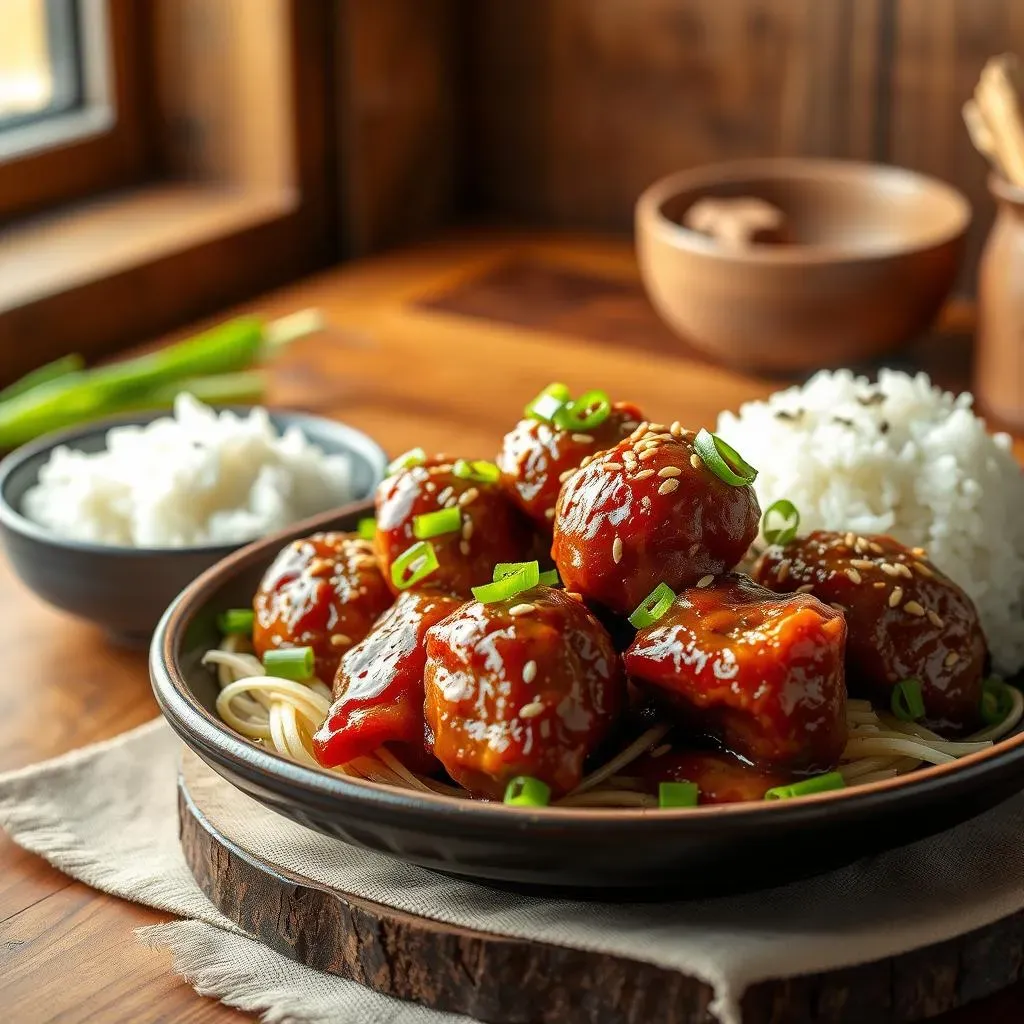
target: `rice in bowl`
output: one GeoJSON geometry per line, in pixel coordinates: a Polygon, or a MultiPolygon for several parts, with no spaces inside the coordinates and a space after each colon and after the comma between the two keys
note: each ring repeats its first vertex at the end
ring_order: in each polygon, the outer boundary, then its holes
{"type": "Polygon", "coordinates": [[[760,471],[754,485],[763,508],[782,498],[792,501],[801,514],[800,533],[820,529],[889,534],[906,545],[926,547],[932,561],[961,586],[976,603],[998,673],[1012,674],[1024,667],[1024,474],[1014,457],[1008,435],[988,433],[982,420],[973,413],[970,394],[955,396],[932,385],[927,375],[881,370],[877,384],[842,370],[820,372],[805,384],[741,406],[739,414],[722,413],[716,431],[760,471]]]}

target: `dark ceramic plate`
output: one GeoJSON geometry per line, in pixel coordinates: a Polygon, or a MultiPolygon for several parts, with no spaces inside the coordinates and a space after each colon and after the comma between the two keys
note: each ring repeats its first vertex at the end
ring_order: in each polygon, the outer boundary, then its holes
{"type": "Polygon", "coordinates": [[[906,777],[787,802],[715,806],[676,811],[524,809],[398,790],[303,767],[246,740],[221,722],[213,711],[217,688],[213,675],[199,663],[204,652],[219,642],[214,616],[225,608],[249,604],[260,576],[284,542],[317,529],[351,529],[369,509],[368,503],[315,518],[231,555],[198,578],[168,609],[153,638],[150,663],[154,691],[166,718],[185,742],[233,785],[282,814],[344,842],[375,849],[433,869],[484,880],[608,894],[607,889],[705,894],[761,886],[819,872],[951,827],[1001,802],[1024,786],[1024,734],[1015,735],[989,750],[906,777]]]}

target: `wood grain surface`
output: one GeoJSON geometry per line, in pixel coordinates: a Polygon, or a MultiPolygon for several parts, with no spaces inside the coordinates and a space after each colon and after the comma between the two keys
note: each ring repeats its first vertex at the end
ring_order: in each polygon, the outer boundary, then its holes
{"type": "MultiPolygon", "coordinates": [[[[343,419],[377,437],[391,453],[419,443],[427,448],[456,448],[469,455],[492,456],[502,432],[519,415],[524,398],[555,378],[575,389],[602,387],[637,400],[656,417],[710,425],[720,410],[767,394],[780,384],[690,360],[659,325],[638,288],[632,252],[627,245],[582,237],[478,234],[465,235],[354,264],[307,279],[244,307],[274,316],[317,305],[330,319],[328,331],[290,346],[274,368],[271,401],[343,419]],[[505,312],[478,301],[471,315],[459,311],[477,281],[491,282],[508,267],[528,267],[535,282],[520,301],[560,310],[524,326],[508,314],[510,285],[497,289],[505,312]],[[649,333],[655,342],[619,343],[612,332],[588,328],[605,279],[634,339],[649,333]],[[561,293],[565,275],[591,280],[576,314],[561,293]]],[[[169,973],[168,957],[137,944],[131,929],[162,919],[160,915],[90,891],[0,837],[0,1017],[18,1024],[50,1020],[120,1022],[156,1021],[223,1022],[239,1015],[199,996],[169,973]]],[[[157,714],[150,692],[143,653],[110,647],[103,635],[44,606],[21,587],[0,558],[0,645],[6,661],[0,692],[0,768],[16,768],[122,731],[157,714]]],[[[919,361],[963,386],[968,353],[960,328],[970,322],[961,309],[949,318],[954,334],[918,342],[899,357],[919,361]]],[[[944,1024],[1014,1024],[1024,1018],[1024,984],[941,1019],[944,1024]]]]}

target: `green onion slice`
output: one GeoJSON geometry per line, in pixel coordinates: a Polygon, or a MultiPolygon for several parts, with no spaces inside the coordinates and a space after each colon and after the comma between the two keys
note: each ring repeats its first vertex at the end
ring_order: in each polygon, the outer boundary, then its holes
{"type": "Polygon", "coordinates": [[[367,517],[359,520],[357,527],[358,536],[363,539],[370,540],[374,539],[376,532],[377,525],[375,519],[371,517],[367,517]]]}
{"type": "Polygon", "coordinates": [[[313,649],[309,646],[302,647],[273,649],[266,652],[263,656],[263,665],[268,675],[299,681],[310,679],[313,675],[315,662],[313,649]]]}
{"type": "Polygon", "coordinates": [[[439,566],[437,555],[433,545],[427,540],[421,540],[404,551],[391,565],[391,578],[394,586],[401,590],[407,589],[433,573],[439,566]]]}
{"type": "Polygon", "coordinates": [[[835,771],[808,778],[797,783],[771,788],[765,794],[764,800],[776,800],[789,799],[834,790],[845,788],[845,780],[839,772],[835,771]]]}
{"type": "Polygon", "coordinates": [[[497,482],[500,477],[500,470],[496,464],[483,460],[476,460],[470,461],[463,459],[458,459],[453,466],[453,475],[461,479],[472,480],[485,483],[497,482]]]}
{"type": "Polygon", "coordinates": [[[413,532],[416,539],[423,540],[450,533],[460,530],[462,525],[461,510],[457,507],[448,507],[413,517],[413,532]]]}
{"type": "Polygon", "coordinates": [[[612,411],[611,402],[607,394],[600,390],[590,390],[576,400],[567,403],[556,413],[554,419],[556,426],[564,430],[580,431],[595,428],[605,421],[612,411]]]}
{"type": "Polygon", "coordinates": [[[995,725],[1004,721],[1011,711],[1013,704],[1009,686],[999,678],[994,677],[984,680],[980,709],[981,718],[986,725],[995,725]]]}
{"type": "Polygon", "coordinates": [[[482,603],[487,604],[509,599],[538,585],[540,577],[538,561],[519,563],[499,563],[495,568],[493,582],[472,588],[473,596],[482,603]]]}
{"type": "Polygon", "coordinates": [[[921,683],[917,678],[909,678],[897,683],[893,688],[891,696],[891,710],[895,717],[904,722],[916,721],[924,717],[925,713],[921,683]]]}
{"type": "Polygon", "coordinates": [[[547,422],[553,421],[556,415],[570,399],[570,392],[567,386],[561,383],[553,382],[540,392],[524,409],[524,414],[528,417],[547,422]]]}
{"type": "Polygon", "coordinates": [[[651,625],[663,616],[668,610],[675,599],[675,593],[662,581],[634,611],[629,617],[628,621],[637,629],[641,629],[651,625]]]}
{"type": "Polygon", "coordinates": [[[730,486],[743,486],[752,484],[758,475],[757,471],[744,460],[737,451],[716,435],[702,428],[694,438],[693,445],[700,457],[714,474],[730,486]]]}
{"type": "Polygon", "coordinates": [[[507,785],[503,800],[506,805],[540,807],[549,806],[551,791],[549,786],[541,780],[530,776],[521,776],[513,779],[507,785]]]}
{"type": "Polygon", "coordinates": [[[780,499],[767,508],[762,519],[762,532],[767,543],[773,545],[786,545],[796,537],[800,522],[800,516],[799,512],[793,503],[786,499],[780,499]],[[770,517],[780,517],[784,524],[776,529],[769,526],[770,517]]]}
{"type": "Polygon", "coordinates": [[[388,474],[394,474],[402,470],[411,468],[415,466],[422,465],[427,461],[427,455],[423,448],[417,447],[409,450],[396,457],[387,467],[388,474]]]}
{"type": "Polygon", "coordinates": [[[224,635],[241,635],[252,636],[254,624],[254,613],[251,609],[239,608],[237,609],[229,609],[218,615],[217,620],[218,629],[224,635]]]}
{"type": "Polygon", "coordinates": [[[561,586],[561,581],[558,573],[556,569],[540,572],[539,577],[539,583],[546,586],[553,587],[561,586]]]}
{"type": "Polygon", "coordinates": [[[699,789],[698,784],[688,781],[671,781],[659,783],[659,807],[663,809],[696,807],[698,805],[699,789]]]}

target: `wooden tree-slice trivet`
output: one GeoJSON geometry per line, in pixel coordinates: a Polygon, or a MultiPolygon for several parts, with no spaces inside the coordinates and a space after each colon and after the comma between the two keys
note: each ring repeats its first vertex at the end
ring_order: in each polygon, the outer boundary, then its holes
{"type": "MultiPolygon", "coordinates": [[[[359,983],[378,992],[440,1010],[461,1013],[491,1024],[716,1024],[708,1009],[714,992],[706,982],[679,972],[630,959],[460,928],[406,913],[304,878],[243,849],[213,828],[189,787],[190,766],[201,762],[186,759],[179,782],[180,839],[185,858],[200,887],[223,914],[282,955],[309,966],[359,983]]],[[[932,1017],[1002,989],[1020,979],[1024,962],[1024,912],[945,942],[856,967],[757,983],[744,995],[744,1024],[903,1024],[932,1017]]]]}

